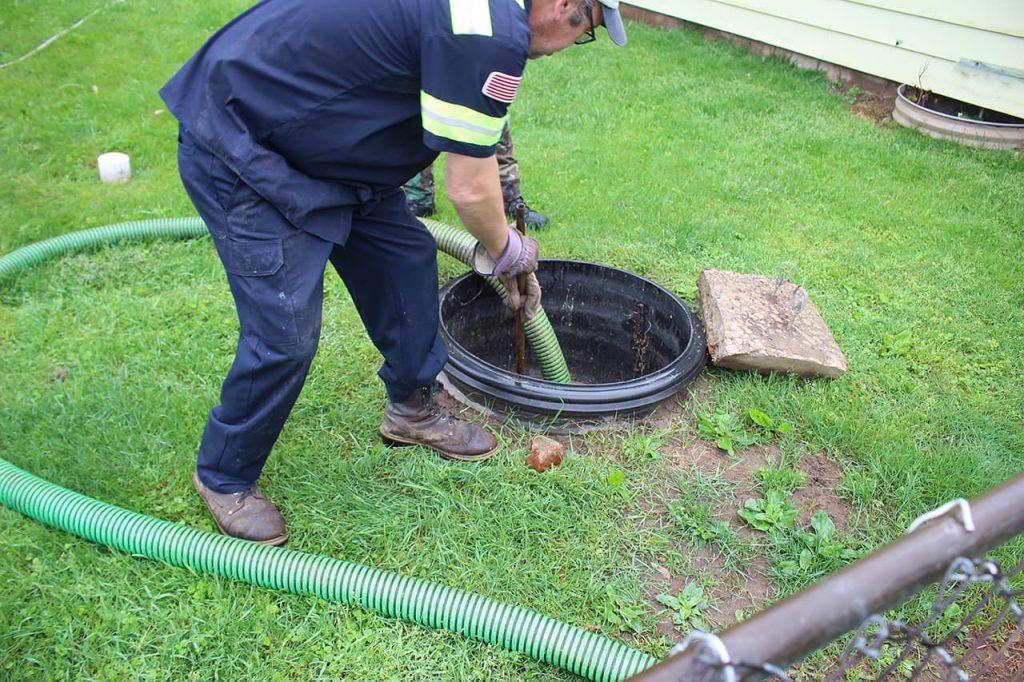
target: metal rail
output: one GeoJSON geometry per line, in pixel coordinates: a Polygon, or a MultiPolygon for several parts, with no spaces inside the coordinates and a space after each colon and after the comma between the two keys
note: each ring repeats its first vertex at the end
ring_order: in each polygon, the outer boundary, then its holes
{"type": "Polygon", "coordinates": [[[691,639],[691,645],[649,669],[630,678],[628,682],[695,682],[699,680],[745,681],[764,679],[775,666],[786,667],[859,626],[866,618],[901,603],[944,575],[949,565],[959,557],[977,557],[1024,531],[1024,473],[990,490],[972,502],[956,501],[916,520],[908,534],[838,572],[742,622],[737,623],[720,634],[691,639]]]}

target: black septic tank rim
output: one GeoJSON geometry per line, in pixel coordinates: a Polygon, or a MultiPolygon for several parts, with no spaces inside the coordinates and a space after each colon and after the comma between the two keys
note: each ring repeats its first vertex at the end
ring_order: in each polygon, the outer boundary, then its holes
{"type": "Polygon", "coordinates": [[[471,272],[448,282],[440,291],[440,333],[450,355],[442,381],[460,400],[519,421],[551,427],[580,425],[622,418],[638,418],[650,414],[658,404],[680,392],[701,373],[708,354],[703,328],[696,316],[678,297],[657,283],[624,270],[587,262],[564,260],[542,260],[536,274],[542,286],[544,307],[563,349],[574,383],[565,384],[544,380],[529,348],[527,352],[527,376],[515,373],[514,321],[507,316],[500,298],[481,277],[471,272]]]}

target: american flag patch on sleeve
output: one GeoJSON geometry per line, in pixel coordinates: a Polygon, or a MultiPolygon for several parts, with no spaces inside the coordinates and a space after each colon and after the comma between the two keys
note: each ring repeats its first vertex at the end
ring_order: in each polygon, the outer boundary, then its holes
{"type": "Polygon", "coordinates": [[[486,95],[501,102],[508,103],[512,103],[516,95],[519,85],[521,81],[521,77],[512,76],[501,72],[494,71],[489,74],[482,88],[482,92],[486,95]]]}

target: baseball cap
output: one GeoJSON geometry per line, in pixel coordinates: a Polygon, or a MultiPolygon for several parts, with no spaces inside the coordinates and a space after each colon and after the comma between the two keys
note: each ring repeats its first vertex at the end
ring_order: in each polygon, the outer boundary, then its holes
{"type": "Polygon", "coordinates": [[[622,46],[626,44],[627,39],[622,18],[619,12],[619,0],[597,0],[602,5],[603,15],[603,23],[612,42],[617,45],[622,46]]]}

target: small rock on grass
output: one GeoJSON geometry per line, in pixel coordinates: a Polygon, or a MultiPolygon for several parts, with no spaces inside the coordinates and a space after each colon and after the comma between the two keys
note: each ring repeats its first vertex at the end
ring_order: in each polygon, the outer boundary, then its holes
{"type": "Polygon", "coordinates": [[[527,466],[538,472],[542,472],[553,466],[557,466],[562,462],[563,454],[563,448],[562,444],[552,439],[545,436],[536,436],[531,441],[530,452],[526,460],[527,466]]]}
{"type": "Polygon", "coordinates": [[[59,367],[51,370],[47,380],[49,385],[65,382],[69,376],[69,371],[67,368],[59,367]]]}

